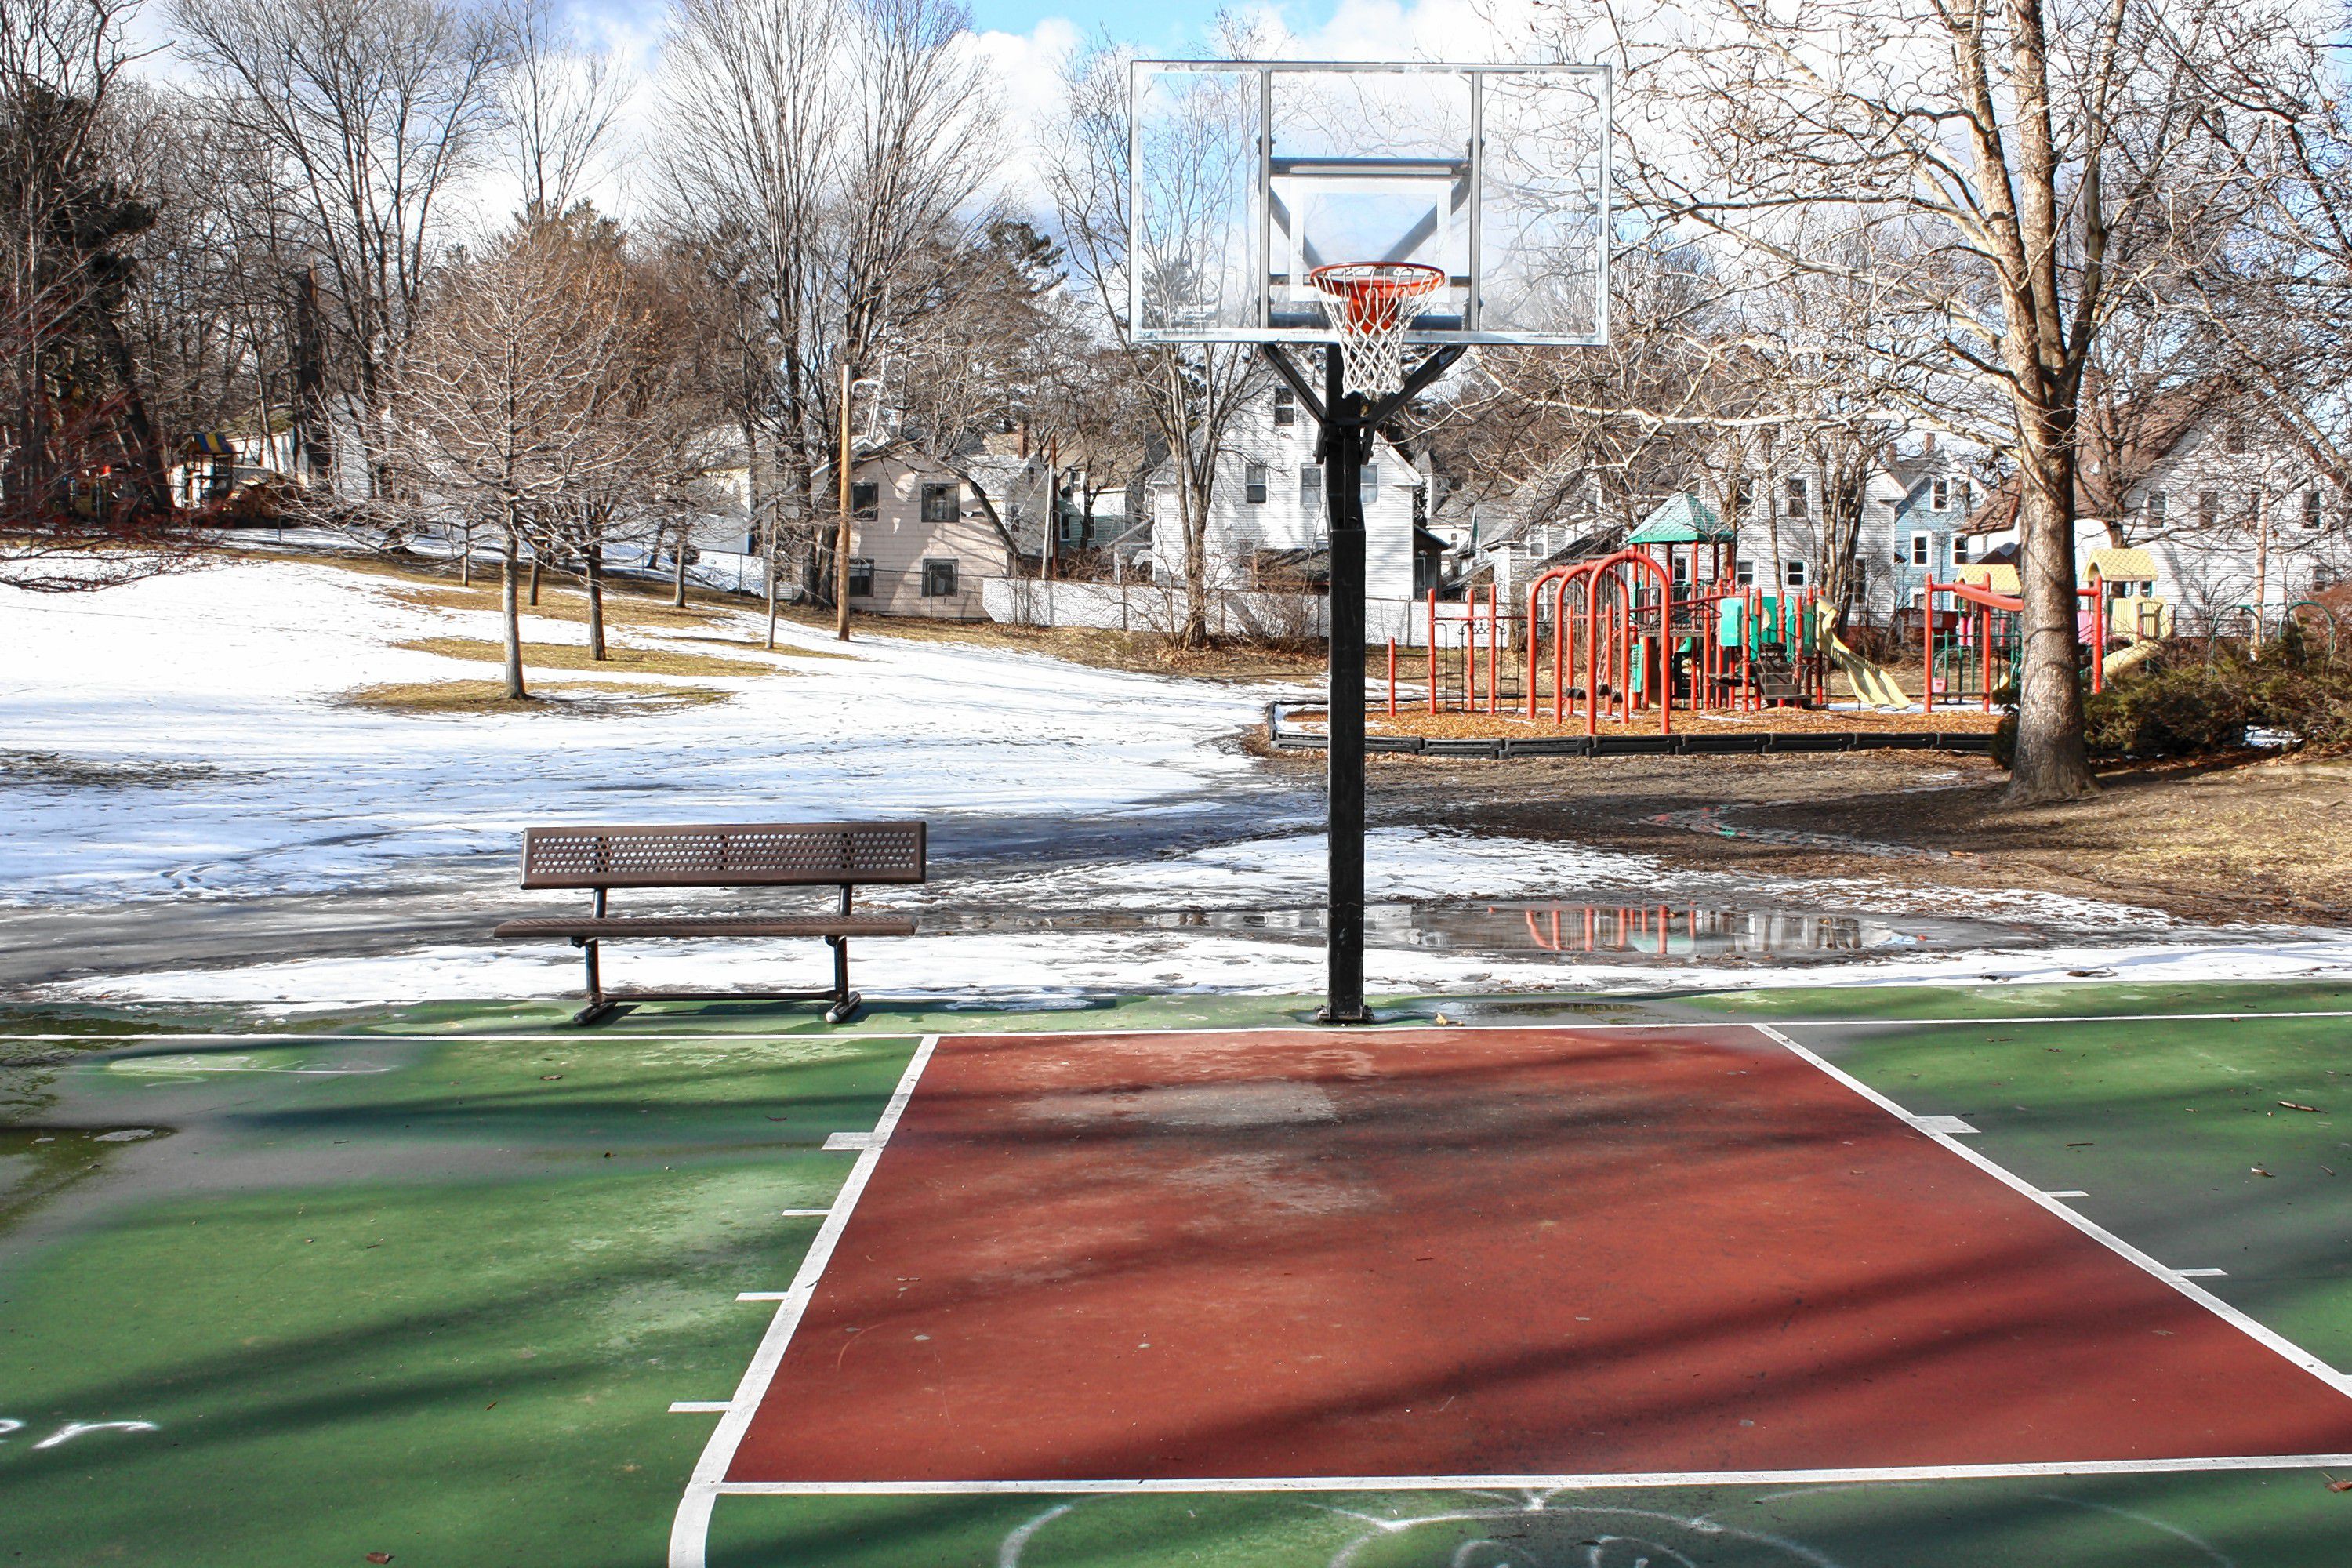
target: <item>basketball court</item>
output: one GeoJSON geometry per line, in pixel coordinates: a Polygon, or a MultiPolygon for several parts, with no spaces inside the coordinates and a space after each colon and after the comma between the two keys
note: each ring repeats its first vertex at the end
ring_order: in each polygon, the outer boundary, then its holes
{"type": "Polygon", "coordinates": [[[1220,1031],[929,1037],[920,1046],[710,1440],[681,1517],[676,1561],[695,1561],[712,1500],[724,1494],[1223,1492],[1610,1488],[2149,1473],[2352,1464],[2352,1380],[2208,1291],[2197,1259],[2156,1259],[1970,1150],[1965,1121],[1912,1115],[1772,1026],[1220,1031]]]}

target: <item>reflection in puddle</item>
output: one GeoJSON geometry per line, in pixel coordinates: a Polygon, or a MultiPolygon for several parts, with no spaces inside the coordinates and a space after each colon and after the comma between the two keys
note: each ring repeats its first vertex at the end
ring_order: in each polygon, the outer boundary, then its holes
{"type": "MultiPolygon", "coordinates": [[[[2031,940],[2024,932],[2000,925],[1927,918],[1892,919],[1847,913],[1661,903],[1484,900],[1386,903],[1367,907],[1366,939],[1368,946],[1496,953],[1522,957],[1602,954],[1627,961],[1671,963],[1723,961],[1792,962],[1874,952],[2021,945],[2031,940]]],[[[1221,931],[1319,944],[1325,920],[1319,907],[1247,910],[1072,911],[1048,915],[1017,910],[925,916],[925,930],[1003,932],[1043,931],[1221,931]]]]}

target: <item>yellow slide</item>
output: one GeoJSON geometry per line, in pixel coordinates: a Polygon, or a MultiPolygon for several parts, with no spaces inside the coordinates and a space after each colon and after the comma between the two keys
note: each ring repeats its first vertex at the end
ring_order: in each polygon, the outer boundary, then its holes
{"type": "Polygon", "coordinates": [[[1816,633],[1830,661],[1846,678],[1856,698],[1866,705],[1882,709],[1904,709],[1912,705],[1912,700],[1905,693],[1891,672],[1857,654],[1831,630],[1827,616],[1817,610],[1816,633]]]}
{"type": "Polygon", "coordinates": [[[2114,635],[2132,639],[2126,646],[2108,651],[2102,663],[2103,679],[2109,680],[2146,661],[2158,651],[2159,645],[2156,639],[2136,637],[2130,633],[2118,629],[2114,635]]]}

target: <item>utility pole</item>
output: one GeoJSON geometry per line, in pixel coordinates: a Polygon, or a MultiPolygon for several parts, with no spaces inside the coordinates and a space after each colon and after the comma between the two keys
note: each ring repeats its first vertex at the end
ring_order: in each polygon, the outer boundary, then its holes
{"type": "Polygon", "coordinates": [[[850,595],[852,537],[851,500],[852,493],[851,468],[852,455],[850,398],[852,382],[850,367],[845,356],[840,368],[838,481],[837,488],[838,519],[835,550],[836,639],[850,641],[850,595]]]}

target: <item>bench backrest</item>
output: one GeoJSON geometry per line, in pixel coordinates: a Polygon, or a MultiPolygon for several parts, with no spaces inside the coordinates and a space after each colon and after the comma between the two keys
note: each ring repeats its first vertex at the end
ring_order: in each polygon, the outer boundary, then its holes
{"type": "Polygon", "coordinates": [[[526,830],[520,885],[525,889],[570,889],[899,883],[925,881],[927,825],[920,821],[891,821],[635,826],[557,826],[526,830]]]}

